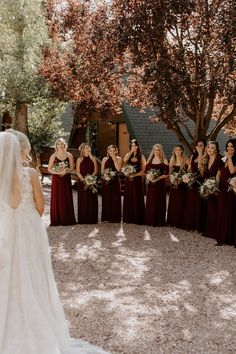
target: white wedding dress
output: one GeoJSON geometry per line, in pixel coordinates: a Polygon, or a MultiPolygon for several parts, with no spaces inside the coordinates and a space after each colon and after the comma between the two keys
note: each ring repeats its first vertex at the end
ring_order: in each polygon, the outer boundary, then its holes
{"type": "Polygon", "coordinates": [[[23,198],[19,206],[15,210],[7,204],[0,201],[0,301],[0,354],[106,354],[102,349],[82,341],[72,340],[69,335],[66,321],[58,293],[51,264],[47,235],[35,206],[28,168],[23,168],[23,198]]]}

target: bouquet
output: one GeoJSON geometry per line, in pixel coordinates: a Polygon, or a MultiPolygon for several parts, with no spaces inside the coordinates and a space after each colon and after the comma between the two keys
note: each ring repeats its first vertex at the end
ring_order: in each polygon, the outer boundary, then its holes
{"type": "Polygon", "coordinates": [[[134,175],[136,172],[136,168],[132,165],[128,164],[122,168],[122,171],[125,176],[128,177],[131,175],[134,175]]]}
{"type": "Polygon", "coordinates": [[[59,173],[63,172],[67,167],[68,169],[68,162],[62,161],[54,165],[53,170],[58,173],[59,173]]]}
{"type": "Polygon", "coordinates": [[[112,168],[108,168],[106,169],[105,169],[103,174],[102,179],[108,183],[116,176],[116,172],[111,169],[112,168]]]}
{"type": "Polygon", "coordinates": [[[228,191],[233,191],[236,195],[236,175],[234,178],[233,176],[230,180],[229,178],[229,184],[228,191]]]}
{"type": "Polygon", "coordinates": [[[197,177],[199,177],[199,175],[196,171],[195,173],[191,172],[187,172],[182,175],[182,179],[183,183],[188,184],[186,185],[190,188],[192,188],[193,184],[196,182],[200,184],[197,180],[197,177]]]}
{"type": "Polygon", "coordinates": [[[160,170],[158,169],[152,169],[148,170],[148,171],[146,175],[146,178],[148,182],[156,183],[158,179],[161,175],[162,174],[160,170]]]}
{"type": "Polygon", "coordinates": [[[200,189],[200,193],[201,197],[205,199],[209,197],[209,196],[213,196],[218,194],[219,190],[217,187],[216,181],[214,177],[208,179],[207,178],[201,186],[200,189]]]}
{"type": "Polygon", "coordinates": [[[169,177],[170,179],[170,181],[174,188],[177,188],[179,184],[183,182],[182,178],[183,174],[183,172],[175,172],[175,171],[171,173],[169,177]]]}
{"type": "Polygon", "coordinates": [[[88,174],[84,177],[84,181],[85,187],[84,185],[84,190],[91,189],[91,190],[93,193],[97,193],[98,189],[97,191],[97,177],[89,174],[88,174]]]}

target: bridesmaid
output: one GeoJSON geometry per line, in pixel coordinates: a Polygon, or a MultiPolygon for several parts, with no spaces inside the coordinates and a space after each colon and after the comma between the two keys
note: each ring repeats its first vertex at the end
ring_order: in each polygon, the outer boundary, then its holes
{"type": "Polygon", "coordinates": [[[55,143],[55,153],[52,154],[49,160],[48,170],[52,175],[51,193],[50,210],[50,214],[51,226],[64,225],[71,225],[75,224],[74,208],[73,206],[72,187],[70,173],[74,168],[74,164],[73,155],[67,151],[67,146],[63,138],[58,138],[55,143]]]}
{"type": "Polygon", "coordinates": [[[122,164],[122,159],[118,155],[118,148],[114,145],[110,145],[107,149],[107,157],[104,157],[101,164],[101,173],[103,177],[102,188],[101,195],[102,193],[102,213],[101,220],[111,222],[121,222],[121,191],[120,180],[118,174],[121,170],[122,164]],[[109,181],[105,180],[104,172],[106,172],[106,168],[115,173],[113,178],[109,181]]]}
{"type": "Polygon", "coordinates": [[[190,230],[196,230],[201,233],[202,229],[202,221],[201,212],[204,210],[201,207],[203,203],[199,193],[199,187],[203,180],[202,175],[202,158],[205,150],[206,142],[200,139],[196,143],[196,145],[193,154],[190,159],[188,168],[188,172],[197,173],[199,176],[191,187],[187,189],[186,201],[185,205],[183,223],[183,229],[190,230]]]}
{"type": "Polygon", "coordinates": [[[166,179],[168,176],[169,170],[169,166],[168,161],[165,156],[162,145],[156,143],[153,147],[151,152],[147,161],[146,170],[147,174],[151,169],[160,170],[160,176],[156,182],[148,181],[146,201],[146,206],[145,215],[146,225],[153,226],[161,226],[165,225],[166,211],[166,179]]]}
{"type": "Polygon", "coordinates": [[[136,168],[136,173],[128,176],[125,180],[124,192],[123,215],[123,223],[132,223],[142,225],[145,221],[145,216],[144,193],[144,188],[143,177],[145,173],[146,162],[145,157],[141,154],[140,146],[137,139],[131,140],[129,145],[130,151],[125,155],[124,160],[124,165],[131,165],[136,168]]]}
{"type": "MultiPolygon", "coordinates": [[[[167,215],[167,224],[172,227],[183,228],[183,218],[186,199],[187,188],[184,183],[181,183],[177,186],[171,185],[170,191],[168,208],[167,215]]],[[[170,161],[170,174],[174,172],[187,172],[188,160],[184,153],[184,149],[182,145],[176,145],[172,154],[170,161]]]]}
{"type": "Polygon", "coordinates": [[[85,188],[85,181],[84,177],[87,175],[97,176],[98,171],[98,167],[96,157],[91,155],[91,149],[90,145],[86,143],[82,143],[79,148],[81,156],[77,159],[76,166],[76,171],[79,179],[78,182],[78,224],[94,224],[98,222],[98,198],[97,193],[95,193],[89,188],[85,188]]]}
{"type": "MultiPolygon", "coordinates": [[[[219,166],[220,155],[219,154],[219,147],[218,142],[214,141],[209,141],[206,148],[206,154],[203,158],[203,176],[204,180],[212,177],[216,178],[219,166]]],[[[206,204],[206,211],[205,230],[203,230],[203,235],[210,238],[216,238],[216,229],[217,223],[216,225],[217,205],[217,196],[212,195],[208,197],[206,204]]]]}
{"type": "Polygon", "coordinates": [[[230,139],[226,144],[226,151],[225,156],[220,161],[220,165],[219,170],[217,174],[217,179],[219,182],[219,186],[220,192],[217,199],[217,215],[216,219],[217,223],[216,233],[217,239],[217,245],[220,246],[225,243],[230,245],[234,244],[234,234],[236,230],[235,195],[233,191],[228,191],[229,185],[228,181],[236,174],[236,139],[230,139]]]}

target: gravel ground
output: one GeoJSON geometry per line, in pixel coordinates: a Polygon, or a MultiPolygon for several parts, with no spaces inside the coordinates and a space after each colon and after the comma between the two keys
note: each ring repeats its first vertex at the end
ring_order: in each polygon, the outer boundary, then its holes
{"type": "MultiPolygon", "coordinates": [[[[236,249],[229,246],[215,247],[215,240],[205,238],[197,234],[167,227],[157,228],[126,224],[99,223],[95,225],[79,225],[64,227],[48,227],[48,231],[55,276],[70,328],[71,335],[100,346],[112,353],[139,354],[147,354],[224,353],[236,353],[236,249]]],[[[44,221],[48,226],[49,220],[49,212],[50,185],[45,184],[46,210],[44,221]]],[[[74,192],[75,202],[76,207],[76,192],[74,192]]]]}

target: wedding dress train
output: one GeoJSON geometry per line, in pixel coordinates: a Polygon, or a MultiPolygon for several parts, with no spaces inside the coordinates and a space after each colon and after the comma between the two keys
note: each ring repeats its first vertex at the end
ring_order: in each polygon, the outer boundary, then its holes
{"type": "Polygon", "coordinates": [[[0,237],[1,241],[0,250],[0,354],[106,354],[103,350],[86,342],[74,340],[70,338],[65,317],[58,293],[51,264],[47,234],[42,224],[41,219],[35,207],[31,183],[29,177],[28,168],[24,168],[23,177],[23,199],[19,206],[15,209],[0,201],[0,237]]]}

